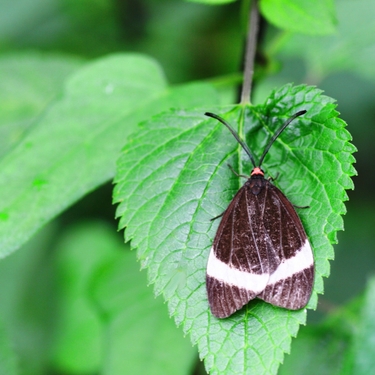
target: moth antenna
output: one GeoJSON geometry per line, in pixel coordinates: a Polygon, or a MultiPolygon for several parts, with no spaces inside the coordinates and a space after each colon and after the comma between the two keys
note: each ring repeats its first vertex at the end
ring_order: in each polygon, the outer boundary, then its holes
{"type": "Polygon", "coordinates": [[[205,115],[209,117],[211,117],[217,120],[227,127],[232,134],[240,145],[241,145],[244,150],[248,155],[255,169],[256,165],[255,160],[252,155],[250,150],[246,143],[242,140],[238,134],[231,126],[231,125],[222,118],[214,113],[206,112],[205,115]]]}
{"type": "Polygon", "coordinates": [[[267,146],[266,147],[259,161],[258,167],[260,168],[261,165],[266,155],[274,142],[289,124],[296,118],[306,113],[308,111],[304,110],[301,110],[290,117],[276,133],[271,139],[267,146]]]}

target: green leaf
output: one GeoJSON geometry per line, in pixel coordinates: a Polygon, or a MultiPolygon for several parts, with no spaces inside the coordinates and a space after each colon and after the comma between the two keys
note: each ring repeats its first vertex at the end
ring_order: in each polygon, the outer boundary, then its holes
{"type": "MultiPolygon", "coordinates": [[[[56,295],[54,287],[53,276],[46,260],[49,256],[50,250],[53,245],[56,228],[54,224],[49,224],[30,241],[18,251],[0,262],[0,311],[1,319],[4,323],[10,340],[12,349],[16,352],[17,364],[23,375],[43,374],[47,366],[48,360],[49,337],[51,329],[49,317],[53,310],[56,295]]],[[[9,374],[0,370],[0,374],[9,374]]]]}
{"type": "Polygon", "coordinates": [[[168,315],[167,308],[160,298],[155,299],[151,288],[147,287],[146,274],[140,272],[134,253],[127,251],[121,253],[114,259],[98,269],[92,278],[91,289],[93,302],[102,318],[104,325],[104,359],[102,373],[110,375],[115,374],[141,374],[156,375],[163,374],[186,375],[191,374],[192,368],[197,359],[197,353],[187,338],[183,338],[181,333],[168,315]]]}
{"type": "Polygon", "coordinates": [[[345,360],[347,357],[348,349],[350,345],[350,334],[337,325],[323,324],[318,326],[306,327],[302,327],[297,340],[293,343],[292,348],[291,355],[286,357],[283,365],[280,369],[279,375],[287,375],[291,374],[306,375],[339,375],[350,374],[350,372],[343,371],[345,360]]]}
{"type": "Polygon", "coordinates": [[[81,63],[75,59],[48,54],[26,53],[15,53],[0,57],[0,69],[2,76],[0,83],[0,158],[4,155],[21,140],[30,129],[47,104],[60,93],[64,82],[68,75],[78,69],[81,63]]]}
{"type": "Polygon", "coordinates": [[[218,5],[230,3],[235,1],[237,0],[189,0],[187,1],[198,3],[200,3],[214,5],[218,4],[218,5]]]}
{"type": "Polygon", "coordinates": [[[60,373],[86,373],[119,374],[123,373],[142,374],[156,374],[165,373],[186,375],[190,374],[191,367],[196,361],[196,351],[188,340],[184,339],[172,320],[168,317],[167,310],[161,299],[155,299],[152,289],[147,287],[146,275],[140,272],[134,254],[128,251],[117,234],[109,227],[100,223],[91,222],[78,226],[66,232],[57,247],[56,275],[58,286],[59,304],[53,318],[57,323],[52,344],[52,364],[60,373]]]}
{"type": "Polygon", "coordinates": [[[368,282],[368,286],[364,297],[362,306],[358,321],[358,327],[353,342],[352,358],[354,358],[353,363],[353,368],[352,373],[358,375],[366,375],[372,373],[375,367],[375,276],[368,282]]]}
{"type": "Polygon", "coordinates": [[[286,30],[306,34],[319,35],[330,34],[334,32],[336,23],[335,19],[334,4],[333,0],[261,0],[259,4],[261,13],[270,22],[276,26],[286,30]]]}
{"type": "Polygon", "coordinates": [[[100,320],[96,311],[90,303],[88,286],[92,275],[99,266],[112,260],[123,250],[124,246],[114,234],[112,228],[99,223],[86,223],[70,230],[62,237],[57,247],[57,257],[55,263],[55,272],[57,291],[59,298],[54,320],[57,322],[51,347],[51,361],[54,367],[62,373],[94,373],[99,371],[102,365],[102,328],[100,320]]]}
{"type": "Polygon", "coordinates": [[[371,0],[358,0],[354,2],[350,0],[342,0],[337,3],[338,30],[336,34],[322,37],[305,36],[296,34],[284,39],[285,43],[278,43],[280,50],[280,55],[298,57],[303,57],[308,68],[308,75],[320,79],[331,73],[336,73],[339,71],[352,71],[361,76],[374,80],[375,76],[373,67],[375,64],[375,53],[374,42],[375,24],[373,21],[373,15],[375,12],[375,3],[371,0]]]}
{"type": "Polygon", "coordinates": [[[17,358],[15,353],[13,350],[11,342],[4,322],[0,319],[0,374],[9,375],[15,375],[19,374],[17,363],[17,358]]]}
{"type": "Polygon", "coordinates": [[[194,84],[171,88],[167,87],[159,66],[151,59],[138,55],[114,55],[87,65],[67,81],[63,97],[47,109],[39,121],[22,141],[7,155],[0,162],[0,194],[2,198],[0,204],[0,257],[4,257],[23,243],[38,229],[51,219],[85,194],[112,178],[115,172],[115,160],[129,133],[135,129],[136,124],[154,114],[172,107],[181,107],[216,102],[216,95],[211,86],[203,84],[194,84]]]}
{"type": "Polygon", "coordinates": [[[291,355],[286,358],[284,365],[280,370],[280,375],[296,374],[305,375],[325,374],[330,375],[345,375],[352,374],[359,375],[373,373],[375,355],[374,350],[374,310],[375,280],[373,276],[369,281],[364,295],[333,311],[322,323],[301,329],[298,342],[293,343],[291,355]]]}
{"type": "Polygon", "coordinates": [[[16,2],[9,0],[2,0],[1,4],[3,11],[0,15],[0,32],[2,45],[5,47],[6,40],[12,41],[17,37],[21,39],[21,34],[23,34],[23,40],[27,39],[31,33],[36,31],[28,28],[30,24],[30,20],[39,20],[38,26],[42,27],[41,19],[43,20],[46,15],[50,15],[51,10],[56,9],[56,2],[52,1],[45,4],[42,0],[38,0],[32,4],[27,1],[29,0],[20,0],[16,2]],[[44,12],[40,12],[42,8],[44,12]]]}
{"type": "Polygon", "coordinates": [[[193,342],[197,344],[208,371],[213,374],[275,374],[285,352],[289,351],[292,336],[296,335],[300,324],[305,322],[306,310],[288,311],[256,300],[229,318],[220,320],[213,317],[208,308],[205,286],[205,271],[208,255],[218,223],[210,219],[224,211],[230,201],[243,182],[228,169],[227,162],[240,173],[250,173],[251,167],[247,157],[225,127],[217,121],[207,120],[203,114],[208,110],[221,114],[235,127],[240,122],[239,134],[245,135],[248,144],[258,160],[269,138],[286,119],[299,110],[304,109],[308,112],[293,122],[272,147],[262,166],[269,176],[281,175],[275,182],[295,205],[310,205],[309,210],[301,210],[300,215],[314,250],[316,273],[314,291],[308,307],[315,308],[318,294],[323,292],[323,277],[329,274],[329,259],[333,258],[332,242],[336,242],[336,232],[343,228],[341,216],[346,211],[343,201],[348,198],[344,190],[354,187],[350,178],[354,173],[352,152],[356,150],[349,142],[351,138],[342,120],[338,119],[333,99],[323,96],[320,91],[312,87],[287,85],[272,93],[263,105],[183,111],[172,111],[155,117],[143,125],[124,149],[118,164],[113,202],[119,203],[117,215],[121,217],[120,228],[126,228],[125,237],[136,250],[142,266],[148,268],[149,281],[155,284],[156,293],[163,294],[177,323],[182,323],[185,331],[191,334],[193,342]]]}

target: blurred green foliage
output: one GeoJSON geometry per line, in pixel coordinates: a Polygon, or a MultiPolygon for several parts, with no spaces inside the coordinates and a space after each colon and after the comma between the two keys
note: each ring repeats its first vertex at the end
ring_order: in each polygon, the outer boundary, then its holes
{"type": "MultiPolygon", "coordinates": [[[[0,262],[0,374],[112,374],[126,373],[201,374],[205,372],[196,352],[168,318],[167,311],[160,298],[154,301],[151,288],[146,288],[134,257],[122,243],[121,235],[116,233],[115,209],[111,204],[111,186],[109,182],[94,191],[86,189],[86,196],[67,210],[20,249],[0,262]],[[144,299],[163,321],[154,321],[149,311],[137,322],[137,314],[126,305],[128,296],[120,296],[121,302],[109,293],[127,282],[137,284],[144,299]],[[139,364],[149,363],[151,369],[131,367],[119,357],[130,340],[131,348],[147,347],[148,355],[139,364]],[[125,325],[128,318],[115,311],[116,306],[128,312],[135,326],[145,328],[140,336],[125,325]],[[146,332],[157,332],[152,348],[147,346],[150,340],[146,332]],[[118,262],[129,272],[124,276],[115,268],[118,262]],[[100,303],[113,303],[111,312],[104,311],[100,303]],[[108,281],[108,269],[113,269],[114,279],[108,281]],[[155,331],[157,323],[163,328],[155,331]]],[[[0,0],[0,155],[4,164],[9,153],[49,113],[50,105],[62,97],[67,79],[94,59],[121,52],[140,52],[158,60],[170,85],[200,80],[211,82],[219,92],[221,104],[235,103],[241,76],[246,3],[234,2],[218,6],[173,0],[0,0]]],[[[320,297],[317,311],[308,313],[308,325],[292,345],[292,355],[286,359],[284,373],[317,374],[368,374],[374,354],[370,344],[374,336],[374,281],[368,282],[375,269],[375,210],[373,161],[375,157],[375,20],[375,4],[372,0],[336,1],[336,30],[331,34],[322,36],[297,34],[262,22],[255,78],[254,104],[262,102],[272,89],[289,82],[317,85],[329,96],[337,99],[338,107],[359,151],[356,155],[358,176],[354,180],[356,189],[349,193],[348,212],[345,218],[345,232],[339,233],[339,244],[335,246],[336,258],[331,264],[331,277],[325,281],[325,295],[320,297]]],[[[35,180],[35,189],[43,189],[43,180],[35,180]]],[[[0,212],[0,226],[9,213],[0,212]]],[[[17,170],[14,176],[2,175],[3,179],[17,178],[17,170]]]]}

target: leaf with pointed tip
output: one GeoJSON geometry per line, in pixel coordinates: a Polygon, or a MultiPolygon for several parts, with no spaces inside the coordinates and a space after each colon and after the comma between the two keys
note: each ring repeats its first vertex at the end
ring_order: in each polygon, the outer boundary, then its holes
{"type": "Polygon", "coordinates": [[[318,294],[323,292],[323,277],[329,274],[329,259],[333,258],[332,243],[336,241],[336,232],[343,228],[341,215],[345,213],[344,202],[347,198],[345,190],[354,187],[350,178],[354,173],[351,139],[344,122],[338,118],[333,99],[323,96],[320,90],[312,87],[286,85],[272,93],[263,105],[180,111],[173,111],[159,115],[144,123],[126,146],[118,163],[114,201],[119,204],[117,214],[120,218],[120,228],[126,228],[125,237],[137,251],[142,266],[148,268],[149,282],[154,283],[156,294],[163,294],[168,304],[170,312],[198,346],[201,357],[205,359],[206,368],[213,374],[276,374],[285,352],[289,351],[291,338],[297,334],[299,325],[305,323],[306,310],[290,311],[255,300],[227,319],[220,320],[212,316],[208,306],[205,287],[205,271],[208,255],[218,222],[210,219],[222,213],[243,182],[228,169],[227,162],[240,173],[250,173],[251,166],[246,155],[225,127],[217,121],[203,117],[205,111],[217,112],[235,127],[239,124],[239,131],[258,160],[267,142],[284,121],[297,111],[305,109],[307,113],[295,120],[276,141],[267,155],[262,166],[270,177],[280,174],[275,183],[295,205],[310,205],[309,210],[301,210],[300,215],[314,250],[316,273],[314,291],[308,307],[315,308],[318,294]]]}

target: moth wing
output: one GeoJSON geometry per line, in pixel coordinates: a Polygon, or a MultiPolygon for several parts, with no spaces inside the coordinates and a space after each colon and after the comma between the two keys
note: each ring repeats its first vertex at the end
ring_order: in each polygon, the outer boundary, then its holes
{"type": "Polygon", "coordinates": [[[268,232],[274,247],[279,254],[280,263],[270,275],[266,288],[257,296],[265,301],[274,305],[293,310],[302,309],[308,302],[311,295],[314,279],[314,265],[313,252],[302,224],[293,206],[280,190],[268,182],[268,192],[265,203],[269,209],[265,211],[263,221],[266,232],[268,232]]]}
{"type": "Polygon", "coordinates": [[[251,192],[247,182],[237,193],[225,212],[218,228],[211,250],[207,266],[206,284],[208,299],[212,313],[219,318],[224,318],[229,316],[253,299],[266,288],[270,275],[270,271],[276,267],[274,250],[270,239],[263,224],[259,219],[262,215],[263,207],[251,192]]]}

